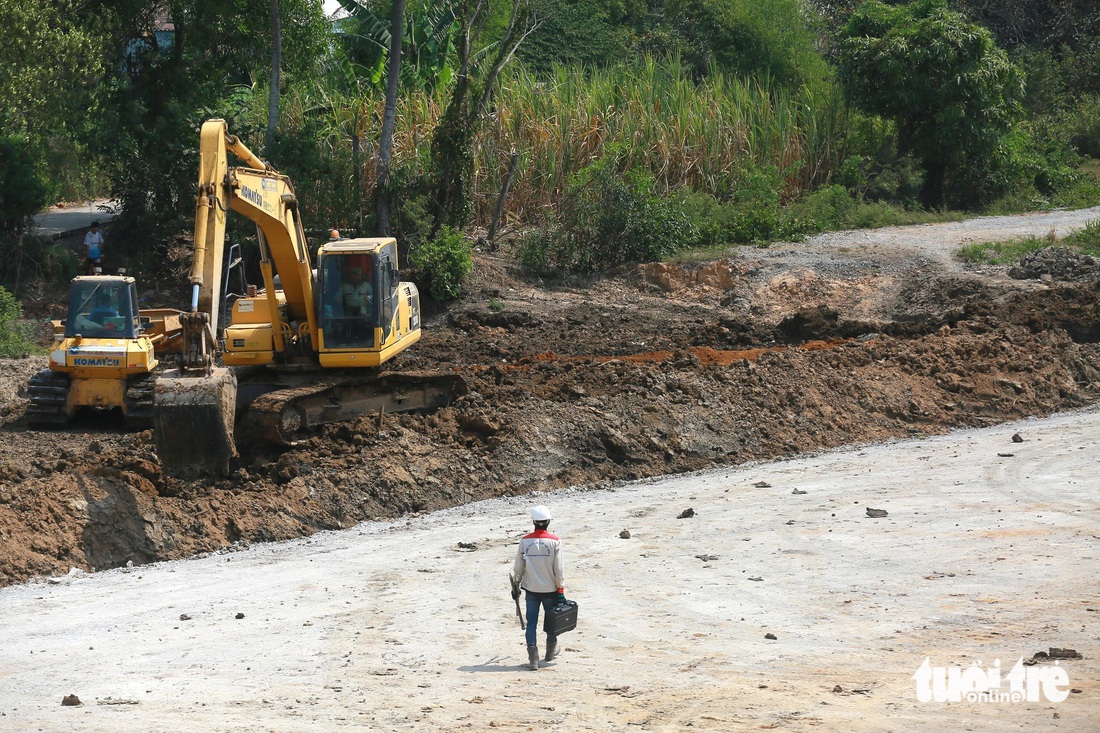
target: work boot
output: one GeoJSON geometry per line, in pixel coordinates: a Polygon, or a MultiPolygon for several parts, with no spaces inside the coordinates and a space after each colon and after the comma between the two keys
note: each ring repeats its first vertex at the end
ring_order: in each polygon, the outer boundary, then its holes
{"type": "Polygon", "coordinates": [[[539,668],[539,654],[537,645],[532,645],[527,647],[529,662],[529,669],[536,672],[539,668]]]}
{"type": "Polygon", "coordinates": [[[559,652],[557,639],[547,641],[545,661],[549,662],[556,658],[559,652]]]}

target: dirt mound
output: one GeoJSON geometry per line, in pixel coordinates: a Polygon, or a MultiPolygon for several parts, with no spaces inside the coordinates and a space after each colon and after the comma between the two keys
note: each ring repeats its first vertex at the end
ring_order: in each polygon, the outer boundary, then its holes
{"type": "Polygon", "coordinates": [[[180,557],[246,543],[291,538],[376,518],[426,511],[482,498],[576,485],[596,485],[790,455],[848,444],[983,425],[1085,405],[1100,397],[1100,293],[1095,282],[1037,283],[894,258],[887,267],[875,252],[862,260],[846,249],[837,261],[817,252],[817,264],[793,253],[785,270],[778,252],[762,252],[760,262],[726,260],[700,267],[650,266],[604,278],[549,285],[524,281],[504,259],[482,258],[466,298],[428,320],[421,344],[397,360],[396,370],[452,369],[468,380],[470,394],[431,415],[393,415],[328,426],[288,451],[247,451],[230,479],[187,483],[161,475],[152,434],[123,434],[110,416],[92,415],[64,432],[30,432],[22,419],[25,382],[40,365],[36,360],[4,362],[0,382],[0,412],[6,452],[0,459],[0,585],[39,575],[180,557]]]}

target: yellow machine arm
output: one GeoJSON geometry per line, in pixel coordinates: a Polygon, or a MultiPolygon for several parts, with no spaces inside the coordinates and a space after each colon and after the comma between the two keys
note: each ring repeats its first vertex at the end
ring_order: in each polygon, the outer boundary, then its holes
{"type": "MultiPolygon", "coordinates": [[[[230,135],[225,120],[211,119],[203,124],[200,139],[200,162],[194,233],[194,248],[190,282],[192,287],[191,312],[184,320],[183,368],[210,371],[216,349],[223,286],[226,215],[231,208],[255,223],[260,246],[261,266],[271,322],[275,326],[281,323],[273,273],[279,272],[288,318],[308,325],[308,332],[314,344],[317,340],[312,268],[298,211],[297,199],[290,181],[250,151],[237,137],[230,135]],[[244,167],[229,167],[229,152],[244,162],[244,167]]],[[[276,354],[287,350],[281,330],[272,328],[276,354]]]]}

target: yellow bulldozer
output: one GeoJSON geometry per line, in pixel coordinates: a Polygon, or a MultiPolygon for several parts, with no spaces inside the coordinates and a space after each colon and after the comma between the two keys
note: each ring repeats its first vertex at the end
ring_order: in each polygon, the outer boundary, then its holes
{"type": "Polygon", "coordinates": [[[29,404],[25,417],[32,428],[63,427],[81,408],[113,408],[122,410],[128,429],[139,430],[151,428],[155,372],[160,361],[157,357],[178,350],[181,334],[178,311],[169,309],[139,310],[136,285],[133,277],[96,275],[77,277],[71,281],[67,317],[53,322],[54,336],[48,367],[35,375],[28,384],[29,404]]]}
{"type": "Polygon", "coordinates": [[[298,200],[290,180],[252,153],[238,138],[229,134],[225,120],[211,119],[202,126],[189,312],[181,314],[181,352],[177,367],[162,373],[156,381],[153,416],[158,453],[164,470],[179,476],[227,475],[237,455],[237,438],[286,444],[317,425],[370,413],[432,409],[447,405],[467,389],[457,374],[381,373],[379,368],[421,339],[420,300],[415,284],[399,280],[397,241],[391,237],[345,239],[324,244],[312,260],[299,215],[298,200]],[[255,222],[261,282],[232,297],[227,325],[221,325],[224,289],[226,220],[231,210],[255,222]],[[231,167],[230,154],[242,163],[231,167]]]}

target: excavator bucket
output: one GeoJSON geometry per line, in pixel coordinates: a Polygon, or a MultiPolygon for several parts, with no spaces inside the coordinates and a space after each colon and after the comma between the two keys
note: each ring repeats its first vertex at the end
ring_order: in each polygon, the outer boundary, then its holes
{"type": "Polygon", "coordinates": [[[181,375],[177,369],[164,372],[158,379],[155,390],[153,416],[158,455],[164,472],[185,479],[229,475],[231,461],[237,454],[234,439],[234,426],[237,383],[232,371],[225,368],[214,368],[209,376],[181,375]]]}

